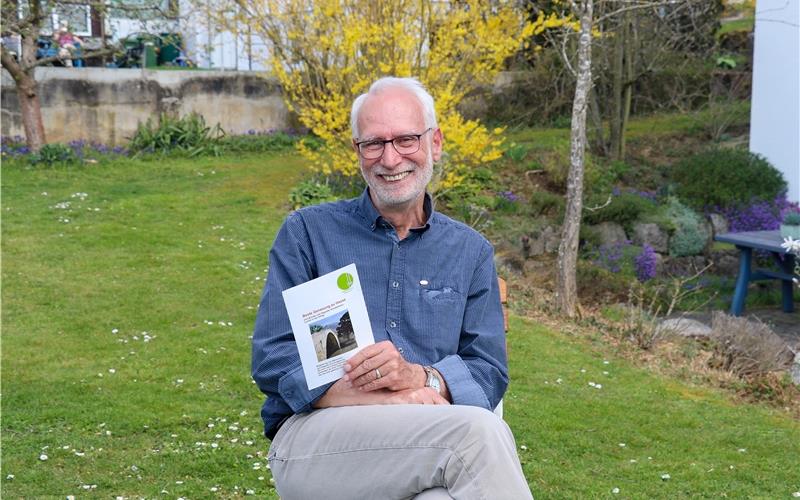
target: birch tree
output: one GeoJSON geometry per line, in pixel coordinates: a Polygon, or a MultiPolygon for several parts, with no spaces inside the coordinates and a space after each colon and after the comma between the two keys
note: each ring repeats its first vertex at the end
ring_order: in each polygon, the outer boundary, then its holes
{"type": "Polygon", "coordinates": [[[587,102],[592,83],[592,50],[593,0],[571,1],[573,11],[580,21],[575,93],[572,110],[570,140],[570,165],[567,182],[567,196],[565,213],[558,253],[556,303],[560,313],[568,317],[575,317],[578,308],[576,268],[583,201],[583,183],[585,163],[587,102]]]}
{"type": "Polygon", "coordinates": [[[580,22],[576,66],[571,65],[573,58],[568,52],[570,31],[560,39],[563,60],[575,77],[575,92],[572,109],[570,143],[570,164],[567,182],[566,207],[558,253],[556,303],[560,313],[568,317],[574,317],[578,311],[576,267],[583,206],[583,184],[587,138],[587,111],[591,111],[596,137],[611,158],[622,159],[625,153],[625,129],[630,113],[633,86],[641,76],[652,70],[656,56],[663,47],[677,47],[681,44],[698,43],[689,41],[694,21],[705,19],[702,29],[709,30],[708,19],[713,19],[714,7],[720,0],[571,0],[570,4],[571,12],[580,22]],[[600,54],[604,63],[603,90],[608,89],[610,142],[603,141],[604,130],[599,93],[593,87],[593,54],[600,54]],[[643,44],[639,35],[645,24],[639,21],[646,18],[652,21],[648,26],[656,32],[674,32],[674,36],[652,41],[659,46],[649,51],[653,58],[637,63],[643,44]],[[661,30],[654,27],[662,25],[670,26],[661,30]],[[645,11],[650,17],[642,16],[645,11]]]}
{"type": "MultiPolygon", "coordinates": [[[[588,119],[591,131],[589,138],[593,150],[611,159],[624,160],[626,153],[626,129],[640,89],[655,82],[670,82],[662,84],[675,86],[663,91],[667,97],[663,102],[650,100],[645,103],[651,110],[663,107],[683,109],[688,103],[701,102],[707,87],[697,82],[696,77],[704,75],[704,63],[715,48],[717,31],[722,10],[722,0],[595,0],[593,25],[592,56],[593,87],[589,95],[588,119]]],[[[548,46],[561,47],[562,59],[574,60],[576,46],[572,30],[548,30],[543,34],[548,46]]],[[[548,11],[563,15],[577,15],[560,3],[552,3],[548,11]]]]}

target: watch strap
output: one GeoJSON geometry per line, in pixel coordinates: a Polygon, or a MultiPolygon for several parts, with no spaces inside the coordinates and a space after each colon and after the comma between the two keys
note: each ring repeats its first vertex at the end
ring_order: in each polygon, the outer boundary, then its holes
{"type": "Polygon", "coordinates": [[[434,389],[441,395],[442,391],[442,382],[441,378],[438,374],[432,367],[428,366],[423,366],[427,376],[425,386],[430,387],[434,389]]]}

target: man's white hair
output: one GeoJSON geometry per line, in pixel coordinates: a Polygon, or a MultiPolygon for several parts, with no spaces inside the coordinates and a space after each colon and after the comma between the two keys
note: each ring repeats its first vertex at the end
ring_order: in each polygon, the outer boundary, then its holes
{"type": "Polygon", "coordinates": [[[388,89],[403,89],[408,91],[414,95],[421,104],[422,108],[424,123],[426,128],[437,128],[434,100],[419,80],[409,77],[404,78],[392,77],[383,77],[374,82],[370,87],[367,93],[360,95],[354,100],[351,111],[351,126],[353,138],[359,139],[358,118],[361,109],[368,96],[375,95],[380,93],[388,89]]]}

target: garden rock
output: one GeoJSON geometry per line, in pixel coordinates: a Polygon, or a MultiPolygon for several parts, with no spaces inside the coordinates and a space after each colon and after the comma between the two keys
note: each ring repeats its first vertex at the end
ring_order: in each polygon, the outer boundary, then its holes
{"type": "Polygon", "coordinates": [[[495,255],[495,264],[498,270],[504,270],[514,275],[519,276],[523,274],[524,260],[522,256],[512,250],[505,249],[501,250],[499,248],[495,255]]]}
{"type": "Polygon", "coordinates": [[[800,352],[796,352],[794,358],[794,360],[791,366],[789,371],[792,382],[796,385],[800,386],[800,352]]]}
{"type": "Polygon", "coordinates": [[[557,229],[552,226],[546,226],[540,230],[534,232],[529,236],[522,237],[523,254],[526,258],[532,256],[536,256],[545,253],[552,253],[557,251],[560,241],[560,235],[557,229]]]}
{"type": "Polygon", "coordinates": [[[642,246],[646,244],[652,247],[657,253],[666,253],[668,250],[668,234],[655,223],[636,223],[633,227],[633,231],[632,240],[635,245],[642,246]]]}
{"type": "Polygon", "coordinates": [[[623,228],[620,224],[613,222],[603,222],[592,227],[593,231],[596,233],[601,244],[606,245],[622,242],[627,242],[627,237],[623,228]]]}
{"type": "Polygon", "coordinates": [[[686,318],[671,318],[663,321],[657,326],[656,333],[662,335],[667,334],[671,334],[694,338],[705,338],[711,336],[711,327],[697,320],[686,318]]]}
{"type": "Polygon", "coordinates": [[[727,233],[729,231],[729,227],[727,219],[723,216],[719,214],[710,214],[709,219],[712,229],[714,235],[727,233]]]}
{"type": "Polygon", "coordinates": [[[547,226],[543,232],[542,237],[544,241],[545,251],[547,253],[552,253],[557,252],[560,242],[560,230],[552,226],[547,226]]]}
{"type": "Polygon", "coordinates": [[[714,274],[734,277],[737,276],[739,267],[739,261],[738,252],[735,250],[712,251],[711,258],[713,265],[713,270],[714,274]]]}

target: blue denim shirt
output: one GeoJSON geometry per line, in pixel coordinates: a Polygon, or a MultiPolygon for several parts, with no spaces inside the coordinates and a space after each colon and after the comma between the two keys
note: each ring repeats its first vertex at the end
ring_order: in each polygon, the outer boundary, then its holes
{"type": "Polygon", "coordinates": [[[256,320],[252,346],[252,375],[261,390],[268,396],[261,413],[268,436],[287,416],[309,411],[331,384],[308,390],[282,296],[282,291],[352,263],[356,263],[375,341],[391,340],[408,362],[435,366],[446,381],[453,403],[493,409],[502,398],[508,383],[503,317],[491,244],[473,229],[433,210],[429,196],[425,199],[426,225],[410,231],[406,238],[400,241],[393,227],[379,215],[366,190],[359,198],[304,208],[289,215],[277,235],[270,253],[269,271],[256,320]]]}

